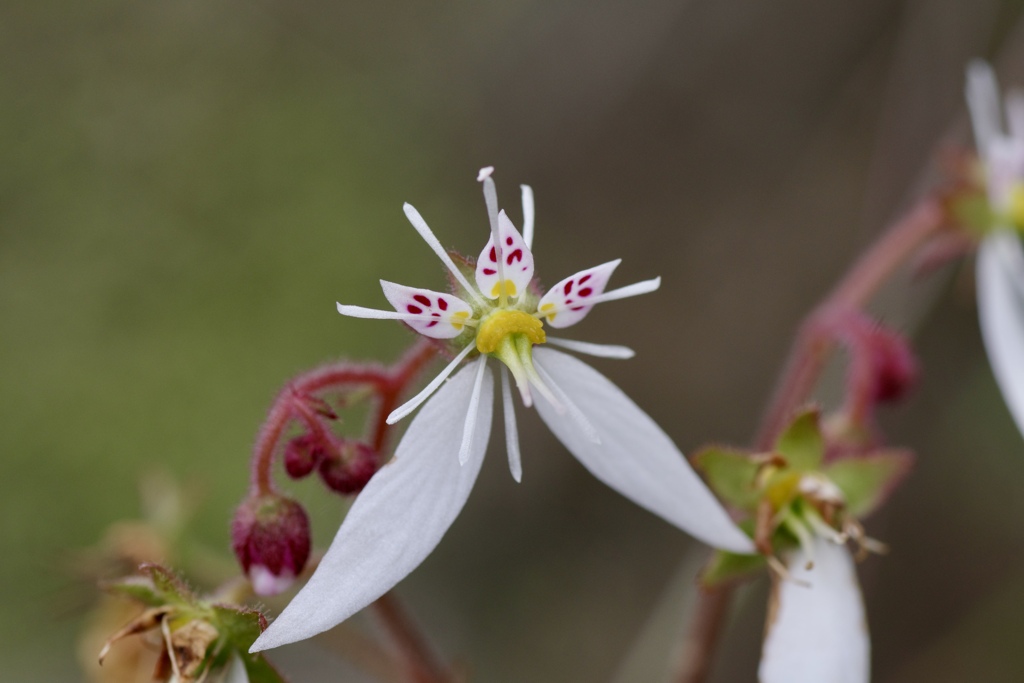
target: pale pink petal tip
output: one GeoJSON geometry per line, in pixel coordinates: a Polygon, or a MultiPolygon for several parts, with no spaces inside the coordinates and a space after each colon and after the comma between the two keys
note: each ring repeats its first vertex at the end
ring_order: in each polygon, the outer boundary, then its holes
{"type": "Polygon", "coordinates": [[[285,591],[294,583],[295,577],[291,572],[285,572],[280,575],[275,575],[266,567],[262,565],[252,565],[249,572],[249,579],[255,593],[262,596],[270,596],[279,594],[285,591]]]}

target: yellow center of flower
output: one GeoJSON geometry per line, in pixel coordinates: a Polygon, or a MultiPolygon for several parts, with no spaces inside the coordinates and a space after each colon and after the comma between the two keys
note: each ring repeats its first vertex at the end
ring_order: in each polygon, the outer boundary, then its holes
{"type": "Polygon", "coordinates": [[[520,310],[497,310],[480,323],[476,338],[476,345],[479,352],[485,354],[495,353],[501,346],[503,341],[513,335],[523,335],[532,344],[538,344],[545,343],[546,337],[542,322],[538,319],[520,310]]]}
{"type": "Polygon", "coordinates": [[[1012,223],[1018,230],[1024,229],[1024,184],[1016,183],[1010,192],[1007,212],[1012,223]]]}

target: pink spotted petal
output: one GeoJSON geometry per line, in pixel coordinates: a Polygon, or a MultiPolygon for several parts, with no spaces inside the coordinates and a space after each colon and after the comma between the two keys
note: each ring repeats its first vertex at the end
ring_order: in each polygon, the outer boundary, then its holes
{"type": "Polygon", "coordinates": [[[587,315],[596,302],[590,303],[593,299],[604,292],[610,278],[621,259],[613,261],[579,272],[557,283],[542,297],[538,305],[538,311],[545,316],[547,323],[555,328],[564,328],[577,323],[587,315]]]}
{"type": "Polygon", "coordinates": [[[386,298],[398,313],[429,316],[425,319],[411,319],[404,321],[416,331],[428,337],[440,339],[456,338],[465,328],[465,321],[472,318],[472,309],[469,304],[450,294],[441,293],[426,289],[410,287],[381,280],[381,285],[386,298]]]}
{"type": "Polygon", "coordinates": [[[498,216],[498,232],[501,243],[500,255],[502,259],[501,268],[498,263],[499,250],[495,248],[493,237],[489,239],[478,260],[475,276],[477,284],[484,296],[496,300],[501,292],[499,285],[500,281],[499,273],[503,274],[506,282],[506,293],[511,297],[519,297],[527,288],[534,274],[534,262],[532,254],[524,239],[503,210],[498,216]]]}

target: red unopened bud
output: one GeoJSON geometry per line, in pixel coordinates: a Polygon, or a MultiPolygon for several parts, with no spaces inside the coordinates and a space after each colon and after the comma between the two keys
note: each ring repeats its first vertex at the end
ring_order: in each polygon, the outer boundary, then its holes
{"type": "Polygon", "coordinates": [[[343,494],[354,494],[362,490],[379,467],[377,453],[366,444],[354,441],[346,441],[341,443],[336,453],[329,454],[320,461],[319,472],[326,485],[333,490],[343,494]]]}
{"type": "Polygon", "coordinates": [[[918,374],[918,366],[908,344],[902,336],[882,328],[875,328],[867,339],[874,372],[873,397],[875,401],[894,401],[903,398],[916,382],[918,374]]]}
{"type": "Polygon", "coordinates": [[[260,595],[272,595],[284,591],[303,570],[310,554],[310,535],[308,518],[303,508],[298,502],[277,494],[265,494],[250,497],[239,506],[232,524],[232,544],[235,554],[253,586],[254,591],[260,595]]]}
{"type": "Polygon", "coordinates": [[[292,478],[299,479],[304,477],[311,473],[317,466],[326,453],[322,440],[311,434],[307,434],[293,438],[287,443],[284,456],[284,466],[286,471],[292,478]]]}

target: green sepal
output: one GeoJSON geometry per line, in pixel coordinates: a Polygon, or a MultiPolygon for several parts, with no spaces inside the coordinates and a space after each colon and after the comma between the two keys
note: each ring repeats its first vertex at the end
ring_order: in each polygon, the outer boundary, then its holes
{"type": "Polygon", "coordinates": [[[821,432],[819,411],[815,408],[799,413],[779,437],[775,445],[775,450],[785,458],[789,468],[801,470],[815,470],[819,468],[822,462],[824,454],[824,442],[821,432]]]}
{"type": "Polygon", "coordinates": [[[251,683],[284,683],[285,679],[266,659],[261,653],[249,653],[248,650],[256,639],[267,627],[267,620],[259,611],[234,605],[216,604],[212,606],[217,628],[228,645],[227,651],[235,651],[242,660],[251,683]]]}
{"type": "Polygon", "coordinates": [[[697,452],[692,458],[694,463],[703,473],[710,487],[724,500],[731,505],[741,509],[754,510],[761,495],[756,486],[756,478],[759,465],[751,461],[749,452],[717,446],[708,446],[697,452]]]}
{"type": "Polygon", "coordinates": [[[719,550],[714,553],[711,560],[702,572],[699,578],[702,585],[706,587],[710,587],[744,578],[761,570],[766,566],[766,558],[759,554],[739,554],[719,550]]]}
{"type": "Polygon", "coordinates": [[[152,563],[145,563],[139,566],[139,571],[152,582],[155,592],[162,597],[162,604],[195,606],[199,601],[195,595],[181,579],[178,575],[163,566],[152,563]]]}
{"type": "Polygon", "coordinates": [[[166,601],[162,593],[158,591],[149,578],[140,576],[131,576],[103,583],[101,588],[114,595],[122,596],[151,607],[160,607],[165,605],[166,601]]]}
{"type": "Polygon", "coordinates": [[[857,518],[863,517],[874,511],[898,482],[908,473],[913,461],[913,453],[903,450],[889,450],[871,453],[864,456],[845,459],[834,463],[824,469],[824,473],[843,493],[846,503],[847,514],[857,518]]]}
{"type": "Polygon", "coordinates": [[[975,235],[987,235],[998,222],[997,216],[993,210],[986,194],[981,191],[958,194],[949,204],[951,213],[956,221],[975,235]]]}

